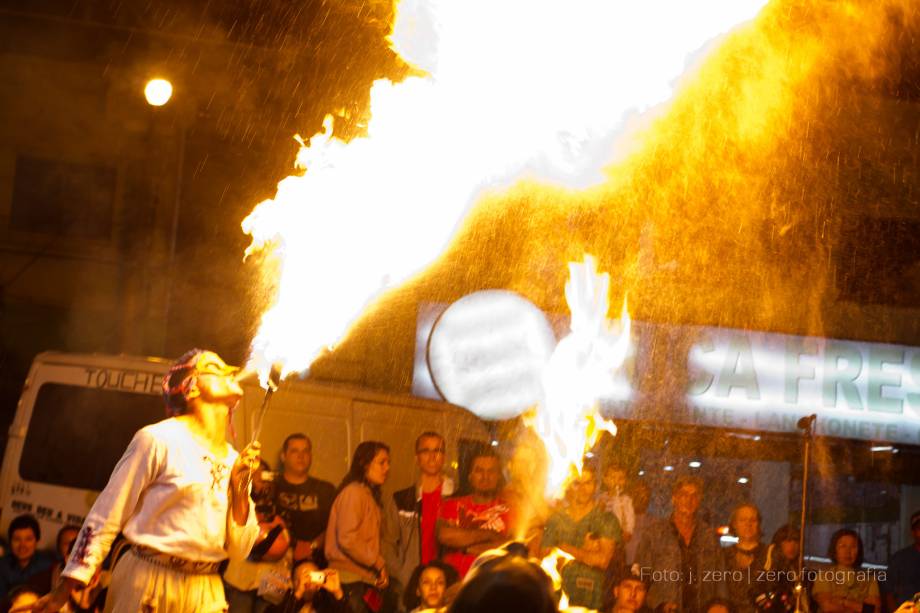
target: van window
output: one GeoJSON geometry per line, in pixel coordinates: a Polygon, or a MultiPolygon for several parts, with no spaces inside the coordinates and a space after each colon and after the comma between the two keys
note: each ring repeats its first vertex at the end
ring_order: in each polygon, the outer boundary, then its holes
{"type": "Polygon", "coordinates": [[[24,480],[81,489],[102,490],[107,482],[112,470],[136,431],[146,425],[165,418],[163,402],[160,396],[51,383],[40,386],[27,432],[19,467],[20,477],[24,480]]]}

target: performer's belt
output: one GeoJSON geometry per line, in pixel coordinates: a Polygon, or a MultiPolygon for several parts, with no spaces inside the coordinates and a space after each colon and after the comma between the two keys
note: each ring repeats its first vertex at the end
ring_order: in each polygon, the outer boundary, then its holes
{"type": "Polygon", "coordinates": [[[141,545],[133,544],[131,550],[137,557],[149,563],[171,569],[177,571],[190,574],[213,574],[218,572],[220,562],[195,561],[163,553],[149,547],[141,545]]]}

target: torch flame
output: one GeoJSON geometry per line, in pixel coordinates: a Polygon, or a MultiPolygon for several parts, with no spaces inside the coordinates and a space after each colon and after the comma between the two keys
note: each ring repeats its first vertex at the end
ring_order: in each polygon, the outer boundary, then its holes
{"type": "Polygon", "coordinates": [[[570,334],[561,340],[552,354],[543,376],[544,399],[527,418],[527,423],[543,440],[550,462],[545,490],[547,497],[561,497],[567,481],[581,472],[584,455],[592,448],[603,431],[616,435],[616,426],[599,413],[598,398],[623,396],[615,374],[627,358],[630,348],[631,323],[625,298],[619,322],[619,333],[615,334],[606,320],[609,304],[609,274],[597,274],[594,258],[586,255],[584,263],[569,263],[570,278],[566,285],[565,294],[571,313],[570,334]]]}
{"type": "MultiPolygon", "coordinates": [[[[552,581],[554,590],[558,591],[562,589],[562,578],[559,567],[575,559],[574,557],[558,548],[553,548],[540,562],[540,566],[552,581]]],[[[563,591],[559,604],[559,610],[565,610],[568,606],[568,599],[563,591]]]]}
{"type": "Polygon", "coordinates": [[[391,35],[392,46],[420,73],[397,84],[383,79],[373,83],[367,135],[346,142],[336,137],[333,122],[327,121],[323,133],[303,142],[296,163],[307,172],[282,180],[274,199],[261,202],[243,222],[243,230],[253,238],[247,253],[265,254],[265,275],[276,289],[251,346],[249,366],[266,373],[274,361],[284,363],[283,374],[307,370],[320,353],[341,341],[368,304],[388,287],[404,281],[434,260],[449,242],[468,208],[483,192],[513,185],[524,179],[578,189],[597,184],[604,179],[603,169],[614,159],[614,141],[623,131],[625,118],[666,101],[690,57],[714,37],[757,14],[765,0],[715,0],[699,4],[675,0],[624,3],[605,0],[488,0],[406,0],[398,5],[391,35]]]}

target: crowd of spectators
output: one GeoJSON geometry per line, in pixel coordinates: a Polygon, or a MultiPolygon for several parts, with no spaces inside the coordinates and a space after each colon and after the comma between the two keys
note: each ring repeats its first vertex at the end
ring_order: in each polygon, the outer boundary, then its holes
{"type": "MultiPolygon", "coordinates": [[[[569,485],[562,502],[537,501],[525,481],[536,474],[533,454],[518,453],[506,467],[492,447],[484,446],[468,457],[467,492],[459,492],[445,472],[446,442],[442,435],[427,430],[415,439],[417,480],[390,495],[383,494],[390,470],[390,449],[380,441],[364,441],[356,447],[347,473],[337,486],[311,475],[313,445],[306,433],[292,433],[283,443],[277,473],[264,464],[253,480],[252,494],[262,534],[249,560],[229,562],[223,573],[230,613],[396,613],[444,609],[451,611],[557,611],[561,594],[555,591],[547,570],[534,561],[555,554],[561,587],[570,605],[617,613],[787,613],[796,609],[795,581],[799,555],[799,530],[786,524],[765,541],[760,510],[748,501],[735,506],[727,520],[733,544],[722,547],[718,529],[703,520],[699,511],[705,493],[703,481],[691,476],[676,477],[671,490],[671,512],[666,518],[649,516],[650,489],[642,481],[630,483],[625,467],[612,463],[601,470],[590,462],[569,485]]],[[[920,592],[920,514],[910,517],[914,544],[894,554],[884,575],[863,568],[863,546],[858,532],[842,528],[831,537],[827,554],[832,565],[805,574],[808,597],[805,610],[827,613],[914,613],[914,608],[897,607],[920,592]]],[[[40,550],[41,528],[33,516],[21,515],[10,522],[8,551],[0,560],[0,591],[6,607],[24,604],[48,591],[73,545],[78,527],[65,525],[59,532],[53,553],[40,550]]],[[[66,611],[101,611],[105,580],[97,576],[85,589],[74,592],[66,611]]]]}

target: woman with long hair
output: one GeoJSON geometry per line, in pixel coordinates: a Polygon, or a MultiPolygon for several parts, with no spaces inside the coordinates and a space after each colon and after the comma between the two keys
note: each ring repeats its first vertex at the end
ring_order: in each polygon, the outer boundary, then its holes
{"type": "Polygon", "coordinates": [[[861,613],[869,607],[877,613],[881,606],[879,587],[875,578],[870,576],[869,571],[861,570],[864,552],[862,540],[856,531],[844,527],[833,534],[829,545],[828,554],[834,566],[818,573],[811,593],[823,613],[861,613]]]}
{"type": "Polygon", "coordinates": [[[382,513],[381,487],[386,481],[389,471],[389,447],[380,441],[364,441],[355,450],[349,470],[339,487],[331,509],[326,531],[325,552],[330,568],[338,570],[345,595],[352,613],[376,613],[383,604],[383,591],[389,582],[380,545],[380,533],[382,513]]]}
{"type": "MultiPolygon", "coordinates": [[[[758,583],[755,603],[760,610],[769,610],[775,613],[780,613],[794,610],[796,604],[795,587],[798,570],[799,532],[798,528],[790,524],[785,524],[775,532],[767,549],[764,570],[765,581],[758,583]]],[[[806,589],[806,593],[810,593],[810,584],[807,572],[802,578],[806,589]]]]}

